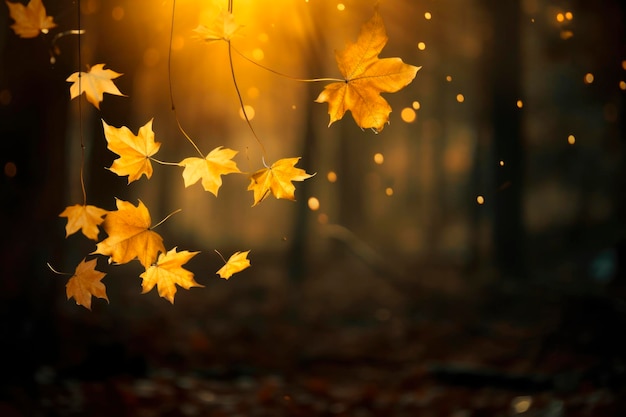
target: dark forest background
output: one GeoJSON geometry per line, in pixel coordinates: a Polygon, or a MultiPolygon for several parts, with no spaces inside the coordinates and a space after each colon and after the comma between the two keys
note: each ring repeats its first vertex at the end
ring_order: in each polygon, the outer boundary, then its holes
{"type": "MultiPolygon", "coordinates": [[[[170,2],[88,0],[82,2],[82,65],[102,63],[124,75],[115,82],[128,97],[105,96],[100,113],[83,100],[80,125],[77,100],[70,101],[67,77],[78,69],[76,35],[58,39],[59,54],[50,49],[51,35],[22,40],[11,31],[7,7],[0,5],[0,177],[2,246],[0,252],[0,332],[3,349],[0,414],[9,416],[72,415],[427,415],[432,416],[525,415],[542,416],[625,415],[626,283],[625,119],[626,69],[625,6],[619,1],[383,1],[379,5],[390,39],[381,56],[397,56],[422,68],[413,83],[399,93],[385,96],[394,108],[390,124],[378,135],[360,130],[349,116],[327,128],[326,105],[313,103],[323,84],[294,84],[241,60],[234,60],[245,102],[256,109],[253,123],[274,158],[302,155],[299,166],[318,175],[297,185],[296,202],[268,200],[253,209],[246,178],[226,178],[218,200],[196,186],[185,189],[178,169],[156,165],[153,179],[130,184],[106,170],[116,156],[106,149],[100,119],[135,131],[152,117],[162,160],[179,160],[193,153],[177,129],[169,98],[167,70],[171,12],[170,2]],[[160,227],[167,246],[203,252],[188,265],[204,288],[178,292],[173,306],[153,293],[140,295],[140,269],[131,264],[112,268],[101,258],[110,304],[94,299],[92,313],[65,298],[65,277],[52,273],[46,263],[69,273],[95,246],[79,235],[66,238],[61,210],[82,200],[78,177],[81,133],[86,144],[86,185],[89,203],[112,210],[115,197],[147,203],[154,221],[181,207],[183,211],[160,227]],[[213,251],[251,250],[252,267],[225,282],[213,274],[222,265],[213,251]],[[411,123],[400,118],[405,107],[417,114],[411,123]],[[309,196],[320,199],[317,212],[307,207],[309,196]],[[372,159],[377,152],[385,156],[382,165],[372,159]],[[327,180],[329,170],[337,174],[337,182],[327,180]]],[[[260,7],[244,0],[236,3],[235,15],[246,23],[247,37],[237,41],[243,53],[263,52],[262,65],[302,77],[336,76],[333,50],[343,48],[372,14],[373,2],[345,1],[345,12],[329,2],[278,2],[260,7]]],[[[260,153],[239,112],[223,49],[191,40],[191,31],[202,18],[206,4],[181,1],[177,9],[172,54],[172,85],[181,122],[205,152],[221,144],[240,150],[238,163],[245,171],[259,168],[260,153]]],[[[74,1],[43,1],[61,31],[79,27],[74,1]]]]}

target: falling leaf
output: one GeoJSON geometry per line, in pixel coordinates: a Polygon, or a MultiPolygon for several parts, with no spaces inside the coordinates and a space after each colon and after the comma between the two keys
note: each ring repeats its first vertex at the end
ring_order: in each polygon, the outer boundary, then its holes
{"type": "Polygon", "coordinates": [[[302,181],[313,176],[307,173],[303,169],[295,168],[295,164],[299,161],[299,157],[281,159],[277,161],[268,168],[261,169],[254,173],[250,176],[251,182],[248,187],[248,191],[252,190],[254,194],[254,202],[253,206],[255,206],[269,196],[270,192],[278,199],[286,199],[295,201],[295,187],[291,181],[302,181]]]}
{"type": "Polygon", "coordinates": [[[100,102],[102,102],[104,93],[121,96],[125,96],[119,90],[112,80],[117,78],[123,74],[114,71],[109,69],[104,69],[104,64],[96,64],[89,69],[89,72],[76,72],[70,75],[66,81],[73,82],[70,88],[70,93],[71,99],[78,97],[84,92],[88,101],[99,109],[100,102]]]}
{"type": "Polygon", "coordinates": [[[346,111],[350,110],[357,125],[363,129],[371,128],[378,132],[382,130],[389,119],[389,114],[392,110],[390,104],[379,94],[396,92],[410,83],[416,75],[417,71],[421,68],[406,64],[399,58],[390,58],[378,59],[379,54],[387,42],[386,30],[381,17],[376,10],[373,17],[362,28],[356,43],[348,43],[343,51],[335,53],[339,69],[345,81],[328,84],[315,101],[320,103],[328,102],[330,119],[329,125],[342,118],[346,111]]]}
{"type": "Polygon", "coordinates": [[[150,214],[140,199],[136,208],[132,203],[116,199],[117,210],[108,213],[103,224],[104,229],[109,236],[97,244],[96,250],[92,253],[110,256],[110,262],[121,264],[127,263],[137,257],[145,269],[155,261],[159,252],[165,252],[161,236],[150,229],[151,221],[150,214]]]}
{"type": "Polygon", "coordinates": [[[5,1],[9,9],[10,16],[15,22],[11,27],[17,35],[23,38],[34,38],[38,36],[40,32],[46,34],[48,30],[57,26],[53,21],[53,17],[47,16],[45,8],[41,0],[31,0],[26,7],[21,3],[5,1]]]}
{"type": "Polygon", "coordinates": [[[227,148],[219,147],[214,149],[204,158],[190,157],[183,160],[178,164],[184,167],[183,176],[185,187],[195,184],[198,180],[202,179],[202,185],[205,190],[211,192],[217,197],[218,191],[222,184],[221,175],[236,173],[241,173],[236,164],[232,159],[238,152],[227,148]]]}
{"type": "Polygon", "coordinates": [[[221,40],[230,41],[235,34],[242,28],[235,20],[233,14],[227,11],[222,9],[217,14],[215,18],[208,27],[203,25],[200,25],[194,29],[200,39],[208,42],[221,40]]]}
{"type": "Polygon", "coordinates": [[[111,166],[110,170],[120,176],[128,176],[128,184],[139,179],[144,173],[148,179],[152,176],[153,171],[151,163],[149,158],[160,150],[161,143],[155,141],[155,137],[152,127],[152,119],[140,128],[137,137],[126,127],[117,128],[109,125],[103,120],[104,133],[108,144],[108,149],[118,154],[120,158],[116,159],[111,166]]]}
{"type": "Polygon", "coordinates": [[[220,275],[220,277],[227,280],[234,274],[243,270],[251,266],[249,259],[247,259],[247,255],[249,254],[250,250],[243,252],[238,251],[234,253],[228,260],[223,267],[218,270],[216,274],[220,275]]]}
{"type": "Polygon", "coordinates": [[[186,289],[193,287],[203,287],[194,280],[194,274],[181,267],[199,252],[192,252],[186,251],[176,252],[176,248],[174,248],[166,253],[160,254],[156,263],[148,267],[145,272],[140,275],[142,279],[142,293],[148,293],[156,284],[159,296],[168,299],[173,305],[175,294],[177,290],[176,285],[186,289]]]}
{"type": "Polygon", "coordinates": [[[105,220],[102,217],[108,213],[108,211],[91,205],[84,205],[76,204],[76,205],[66,207],[64,211],[58,216],[63,217],[67,217],[68,220],[66,226],[66,237],[82,229],[82,233],[88,238],[97,241],[99,232],[98,226],[105,220]]]}
{"type": "Polygon", "coordinates": [[[66,293],[68,301],[73,296],[78,306],[80,304],[91,311],[91,297],[94,296],[109,301],[106,292],[106,287],[101,281],[106,274],[96,270],[95,269],[98,260],[94,259],[86,262],[84,258],[76,268],[75,272],[66,285],[66,293]]]}

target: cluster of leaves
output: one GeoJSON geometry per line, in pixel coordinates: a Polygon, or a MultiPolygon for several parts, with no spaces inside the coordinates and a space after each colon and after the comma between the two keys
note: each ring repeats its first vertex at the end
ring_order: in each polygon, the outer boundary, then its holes
{"type": "MultiPolygon", "coordinates": [[[[108,256],[109,263],[124,264],[137,259],[146,270],[141,274],[143,294],[157,286],[159,295],[173,303],[178,286],[185,289],[202,286],[194,280],[194,274],[182,267],[199,252],[177,251],[177,246],[167,251],[161,236],[153,230],[157,225],[153,227],[149,211],[140,200],[136,206],[129,202],[116,199],[116,210],[110,211],[87,204],[81,168],[81,183],[83,187],[83,203],[66,207],[59,216],[67,218],[66,237],[79,231],[86,237],[97,242],[96,249],[91,255],[108,256]],[[107,237],[98,242],[100,227],[106,232],[107,237]]],[[[118,155],[108,170],[120,176],[127,176],[129,184],[145,175],[149,180],[153,172],[152,162],[183,167],[184,186],[188,187],[200,181],[203,188],[217,197],[222,183],[222,176],[230,174],[246,174],[250,181],[247,189],[253,192],[253,207],[272,195],[278,199],[296,200],[294,181],[303,181],[313,176],[302,169],[295,167],[301,157],[280,158],[268,166],[263,158],[263,168],[251,173],[242,173],[233,159],[238,152],[220,145],[204,155],[186,133],[179,128],[198,153],[200,157],[188,157],[176,163],[163,162],[154,158],[161,144],[156,142],[151,120],[141,127],[136,136],[127,126],[113,127],[102,120],[103,132],[109,150],[118,155]]],[[[315,101],[328,104],[330,119],[329,125],[341,119],[348,109],[359,127],[380,132],[388,122],[391,107],[380,94],[398,91],[410,83],[420,68],[406,64],[399,58],[377,58],[388,40],[382,19],[377,10],[372,18],[363,26],[356,42],[347,44],[344,50],[336,53],[337,64],[343,78],[306,80],[311,81],[329,80],[334,82],[326,86],[315,101]]],[[[79,97],[84,93],[87,101],[98,109],[106,94],[124,96],[112,81],[123,75],[100,64],[90,66],[87,72],[75,72],[68,77],[71,99],[79,97]]],[[[106,274],[96,270],[96,258],[88,260],[85,256],[66,285],[66,297],[75,299],[76,303],[90,309],[92,296],[108,300],[105,286],[101,281],[106,274]]],[[[56,26],[52,17],[47,15],[41,0],[30,0],[27,6],[6,1],[11,17],[15,22],[11,27],[17,35],[23,38],[34,38],[56,26]]],[[[200,25],[195,29],[196,37],[207,42],[225,42],[232,53],[231,41],[241,28],[232,14],[232,1],[228,10],[219,10],[209,26],[200,25]]],[[[250,266],[249,250],[234,253],[217,273],[222,278],[226,279],[250,266]]],[[[245,118],[259,145],[263,148],[246,115],[244,105],[239,96],[245,118]]],[[[233,70],[233,83],[237,86],[233,70]]]]}

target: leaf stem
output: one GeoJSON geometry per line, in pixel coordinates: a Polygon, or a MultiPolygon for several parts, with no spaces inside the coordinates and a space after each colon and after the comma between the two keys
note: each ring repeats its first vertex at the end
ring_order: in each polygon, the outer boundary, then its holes
{"type": "Polygon", "coordinates": [[[150,230],[152,230],[159,226],[171,217],[176,214],[182,211],[182,209],[177,209],[166,216],[166,217],[156,224],[154,226],[150,227],[150,230]]]}
{"type": "Polygon", "coordinates": [[[216,249],[213,250],[220,256],[220,257],[224,263],[225,265],[227,262],[223,255],[216,249]]]}
{"type": "Polygon", "coordinates": [[[58,275],[73,275],[70,273],[57,271],[57,270],[53,268],[49,262],[46,263],[46,264],[50,270],[54,273],[58,275]]]}
{"type": "MultiPolygon", "coordinates": [[[[264,159],[268,156],[265,148],[263,144],[257,135],[255,131],[247,114],[243,101],[242,96],[239,89],[235,74],[232,56],[232,45],[230,40],[227,40],[228,47],[228,51],[229,63],[233,82],[240,105],[241,110],[248,125],[254,137],[258,143],[261,149],[264,159]]],[[[229,1],[229,12],[232,8],[232,3],[233,2],[229,1]]]]}
{"type": "Polygon", "coordinates": [[[235,47],[233,46],[233,50],[244,59],[261,68],[276,75],[295,81],[302,82],[345,82],[345,79],[331,78],[321,78],[305,79],[291,76],[277,71],[263,65],[257,62],[250,58],[245,55],[235,47]]]}
{"type": "Polygon", "coordinates": [[[176,4],[176,0],[172,0],[172,12],[170,32],[169,46],[168,53],[168,80],[171,109],[173,111],[176,122],[179,130],[201,156],[204,157],[204,155],[195,143],[183,128],[180,122],[176,109],[173,96],[171,63],[172,61],[172,47],[174,30],[175,14],[176,4]]]}
{"type": "Polygon", "coordinates": [[[151,157],[149,157],[150,160],[156,163],[163,165],[175,166],[179,166],[179,163],[168,162],[159,160],[155,158],[151,157]]]}

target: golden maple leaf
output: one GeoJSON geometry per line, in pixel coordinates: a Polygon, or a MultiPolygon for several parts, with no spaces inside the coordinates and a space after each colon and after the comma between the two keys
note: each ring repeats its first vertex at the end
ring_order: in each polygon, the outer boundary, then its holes
{"type": "Polygon", "coordinates": [[[193,287],[204,287],[194,280],[194,274],[181,267],[199,252],[193,252],[185,251],[177,252],[176,247],[166,253],[160,254],[156,263],[148,267],[145,272],[140,275],[142,279],[142,293],[148,293],[156,284],[159,296],[168,299],[173,305],[175,294],[177,290],[176,285],[186,289],[193,287]]]}
{"type": "Polygon", "coordinates": [[[48,30],[57,26],[54,22],[52,16],[47,16],[45,8],[41,0],[31,0],[26,7],[20,3],[15,3],[6,1],[11,18],[16,22],[11,27],[17,35],[23,38],[33,38],[38,36],[40,32],[46,34],[48,33],[48,30]]]}
{"type": "Polygon", "coordinates": [[[231,149],[225,148],[223,150],[221,146],[214,149],[204,158],[190,157],[183,160],[178,164],[184,167],[183,176],[185,187],[188,187],[201,179],[204,190],[211,192],[217,197],[218,191],[222,184],[221,175],[233,173],[241,173],[236,164],[232,159],[238,152],[231,149]]]}
{"type": "Polygon", "coordinates": [[[254,202],[253,206],[255,206],[268,197],[271,192],[276,199],[286,199],[295,201],[295,187],[291,181],[302,181],[313,176],[315,174],[307,174],[304,169],[295,168],[295,164],[299,161],[300,157],[280,159],[269,167],[258,170],[250,176],[251,182],[246,190],[252,190],[254,194],[254,202]]]}
{"type": "Polygon", "coordinates": [[[117,87],[112,80],[117,78],[123,74],[114,71],[109,69],[104,69],[104,64],[97,64],[89,68],[89,72],[76,72],[70,75],[65,81],[74,82],[70,87],[70,93],[71,99],[78,97],[84,92],[88,101],[98,109],[104,93],[121,96],[125,96],[117,87]]]}
{"type": "Polygon", "coordinates": [[[128,184],[139,179],[145,174],[148,179],[151,178],[153,171],[151,163],[149,158],[160,150],[161,143],[155,141],[155,137],[152,127],[153,118],[140,128],[137,137],[126,127],[117,128],[109,125],[102,119],[105,137],[108,144],[108,149],[121,156],[111,164],[110,170],[120,176],[128,176],[128,184]]]}
{"type": "Polygon", "coordinates": [[[76,205],[66,207],[64,211],[58,215],[61,217],[67,217],[66,232],[66,237],[82,229],[82,233],[88,238],[97,241],[99,232],[98,226],[105,220],[101,217],[108,213],[108,211],[91,205],[84,205],[76,204],[76,205]]]}
{"type": "Polygon", "coordinates": [[[194,29],[200,39],[208,42],[222,40],[229,41],[243,27],[236,23],[233,14],[222,8],[217,14],[209,26],[199,25],[194,29]]]}
{"type": "Polygon", "coordinates": [[[94,259],[86,262],[84,258],[76,268],[74,274],[69,280],[66,285],[66,293],[68,301],[73,296],[78,306],[80,304],[91,311],[91,300],[92,296],[104,299],[109,301],[106,292],[106,287],[101,281],[106,274],[96,270],[95,269],[98,260],[94,259]]]}
{"type": "Polygon", "coordinates": [[[386,30],[381,17],[377,11],[374,15],[362,28],[356,43],[347,43],[346,48],[342,51],[334,53],[340,71],[345,81],[332,83],[326,86],[315,101],[320,103],[328,102],[330,119],[329,125],[342,118],[346,111],[350,110],[357,125],[363,129],[371,128],[377,132],[382,130],[389,119],[389,114],[392,110],[390,104],[379,94],[396,92],[410,83],[420,68],[405,63],[399,58],[389,58],[379,59],[378,55],[387,42],[386,30]]]}
{"type": "Polygon", "coordinates": [[[109,237],[97,244],[97,249],[92,253],[111,256],[109,261],[121,264],[127,263],[137,257],[145,269],[156,260],[159,252],[165,252],[161,236],[150,229],[151,221],[149,211],[140,199],[136,208],[132,203],[116,199],[117,210],[109,212],[104,220],[103,227],[109,237]]]}
{"type": "Polygon", "coordinates": [[[247,257],[250,251],[250,250],[243,252],[237,251],[230,257],[223,267],[218,270],[216,274],[220,275],[221,278],[228,280],[232,275],[245,269],[251,266],[250,261],[247,257]]]}

